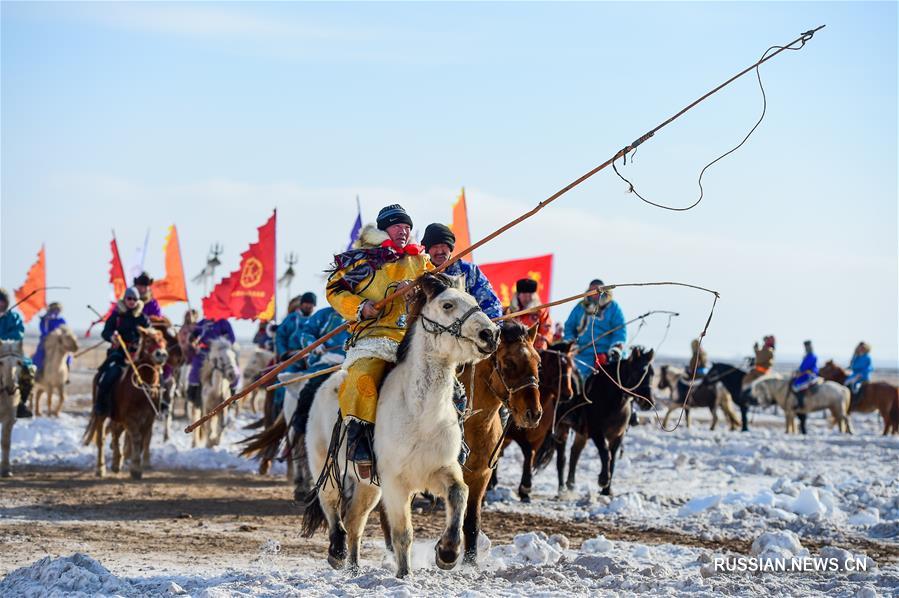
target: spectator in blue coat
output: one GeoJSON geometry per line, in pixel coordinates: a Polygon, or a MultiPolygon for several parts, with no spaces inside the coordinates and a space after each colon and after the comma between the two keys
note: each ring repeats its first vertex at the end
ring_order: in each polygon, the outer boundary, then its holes
{"type": "MultiPolygon", "coordinates": [[[[489,281],[475,264],[459,260],[442,272],[448,275],[457,277],[464,276],[465,290],[474,297],[482,311],[490,318],[496,318],[502,316],[502,305],[489,281]]],[[[426,227],[422,240],[422,244],[434,265],[439,267],[452,257],[456,240],[454,233],[445,224],[433,223],[426,227]]]]}
{"type": "MultiPolygon", "coordinates": [[[[7,341],[22,341],[24,337],[24,323],[20,314],[10,310],[10,298],[8,292],[0,287],[0,340],[7,341]]],[[[32,413],[26,407],[27,401],[34,383],[34,367],[30,359],[21,354],[20,358],[21,368],[18,383],[20,394],[20,401],[17,407],[17,418],[23,418],[32,417],[32,413]]]]}
{"type": "Polygon", "coordinates": [[[864,342],[860,342],[856,348],[850,363],[851,375],[846,379],[845,384],[852,390],[853,394],[857,394],[863,383],[870,381],[870,376],[873,370],[872,360],[870,356],[870,345],[864,342]]]}
{"type": "Polygon", "coordinates": [[[817,382],[818,376],[817,356],[815,355],[810,339],[804,342],[805,355],[798,369],[794,374],[792,382],[792,389],[797,397],[798,408],[800,411],[804,409],[804,402],[805,396],[809,388],[817,382]]]}
{"type": "MultiPolygon", "coordinates": [[[[598,367],[607,361],[621,358],[627,338],[626,321],[621,307],[613,298],[612,291],[606,291],[585,298],[575,306],[565,323],[563,340],[567,342],[575,342],[577,347],[576,364],[583,381],[598,367]]],[[[603,280],[595,279],[589,283],[588,292],[604,286],[603,280]]]]}

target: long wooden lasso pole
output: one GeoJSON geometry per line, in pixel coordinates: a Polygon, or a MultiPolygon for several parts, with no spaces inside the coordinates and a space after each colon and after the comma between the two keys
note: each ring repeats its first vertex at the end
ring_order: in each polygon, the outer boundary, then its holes
{"type": "MultiPolygon", "coordinates": [[[[522,222],[532,217],[552,202],[626,155],[651,138],[660,130],[712,95],[760,65],[775,57],[788,48],[798,43],[805,44],[819,30],[825,26],[822,25],[812,30],[806,31],[796,39],[769,55],[754,63],[705,94],[625,147],[615,153],[612,157],[576,179],[538,204],[531,210],[508,223],[462,251],[437,268],[435,272],[441,272],[472,252],[522,222]]],[[[233,403],[243,398],[261,386],[267,384],[286,368],[303,358],[316,348],[348,329],[352,323],[346,322],[281,363],[267,373],[198,420],[187,426],[184,432],[189,433],[225,409],[233,403]]],[[[396,298],[410,292],[417,284],[410,284],[388,295],[373,306],[379,310],[396,298]]]]}

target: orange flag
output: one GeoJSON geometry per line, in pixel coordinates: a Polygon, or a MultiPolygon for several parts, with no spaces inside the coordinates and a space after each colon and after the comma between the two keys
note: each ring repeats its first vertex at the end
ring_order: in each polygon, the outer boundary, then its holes
{"type": "Polygon", "coordinates": [[[178,302],[188,302],[186,283],[180,251],[180,246],[176,227],[173,223],[170,227],[164,243],[165,265],[165,278],[155,282],[152,287],[153,295],[161,306],[167,305],[178,302]]]}
{"type": "Polygon", "coordinates": [[[516,282],[520,279],[529,278],[538,282],[538,295],[541,301],[550,301],[550,296],[552,273],[552,253],[538,257],[478,265],[482,272],[492,284],[503,306],[508,306],[514,294],[516,282]]]}
{"type": "Polygon", "coordinates": [[[241,262],[239,268],[224,279],[202,301],[204,318],[233,318],[252,320],[272,320],[275,314],[276,258],[276,212],[266,223],[258,229],[258,241],[250,245],[247,251],[241,254],[241,262]]]}
{"type": "MultiPolygon", "coordinates": [[[[464,187],[457,200],[453,205],[453,220],[450,227],[456,238],[454,253],[460,252],[468,248],[471,244],[471,239],[468,220],[466,199],[464,187]]],[[[473,253],[466,256],[466,261],[473,262],[473,253]]]]}
{"type": "Polygon", "coordinates": [[[113,235],[110,245],[112,256],[110,260],[109,277],[109,281],[113,286],[113,291],[115,296],[115,300],[121,299],[127,286],[127,284],[115,236],[113,235]]]}
{"type": "Polygon", "coordinates": [[[18,303],[18,307],[26,323],[30,321],[40,310],[46,308],[46,271],[45,250],[42,244],[36,261],[29,270],[22,286],[15,290],[15,297],[18,303]]]}

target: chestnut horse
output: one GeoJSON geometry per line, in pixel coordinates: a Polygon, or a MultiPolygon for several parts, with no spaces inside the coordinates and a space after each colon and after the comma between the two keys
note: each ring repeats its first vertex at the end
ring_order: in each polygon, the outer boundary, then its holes
{"type": "MultiPolygon", "coordinates": [[[[899,434],[899,387],[882,381],[864,382],[857,396],[853,395],[850,404],[849,412],[868,413],[878,411],[883,419],[884,425],[883,435],[894,434],[899,434]]],[[[819,370],[819,376],[825,379],[844,384],[848,376],[848,372],[830,360],[819,370]]]]}
{"type": "MultiPolygon", "coordinates": [[[[558,403],[567,401],[574,396],[574,369],[573,344],[569,342],[556,344],[540,352],[541,366],[540,389],[540,401],[543,412],[548,415],[542,419],[536,427],[526,429],[517,425],[512,425],[503,443],[503,448],[514,441],[520,448],[523,455],[522,474],[518,490],[520,501],[527,503],[531,501],[530,497],[533,471],[539,449],[545,446],[553,433],[557,418],[556,410],[558,403]]],[[[491,487],[496,485],[496,471],[494,471],[491,487]]]]}
{"type": "Polygon", "coordinates": [[[499,415],[500,408],[506,406],[511,412],[509,425],[524,430],[536,430],[549,418],[542,400],[542,386],[539,381],[541,357],[533,346],[538,330],[537,324],[528,329],[516,321],[504,321],[501,326],[500,344],[495,354],[473,366],[467,365],[459,375],[468,396],[470,415],[464,422],[464,435],[471,451],[463,469],[463,476],[469,491],[463,529],[465,544],[464,563],[475,564],[477,560],[477,541],[480,530],[481,506],[492,473],[491,462],[499,458],[495,451],[502,435],[502,425],[499,415]]]}
{"type": "MultiPolygon", "coordinates": [[[[138,480],[142,477],[144,466],[149,463],[149,447],[154,419],[161,409],[161,393],[160,382],[162,366],[167,360],[166,342],[162,332],[150,328],[139,328],[140,338],[139,345],[133,360],[137,370],[137,375],[127,362],[122,375],[112,389],[111,412],[109,416],[93,412],[84,435],[84,445],[96,442],[97,452],[96,475],[103,478],[106,473],[104,442],[107,430],[112,436],[113,459],[110,469],[117,473],[120,469],[123,455],[120,449],[120,437],[124,431],[131,445],[125,447],[130,457],[129,469],[131,477],[138,480]],[[109,418],[109,427],[105,424],[109,418]]],[[[98,376],[94,377],[94,393],[96,397],[98,376]]]]}

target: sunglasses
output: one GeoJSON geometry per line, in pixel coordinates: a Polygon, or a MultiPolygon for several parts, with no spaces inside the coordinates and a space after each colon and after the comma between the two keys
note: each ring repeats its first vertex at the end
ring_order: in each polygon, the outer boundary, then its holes
{"type": "Polygon", "coordinates": [[[138,300],[135,298],[131,297],[127,297],[124,299],[126,303],[127,302],[132,301],[130,302],[135,302],[138,300]]]}

